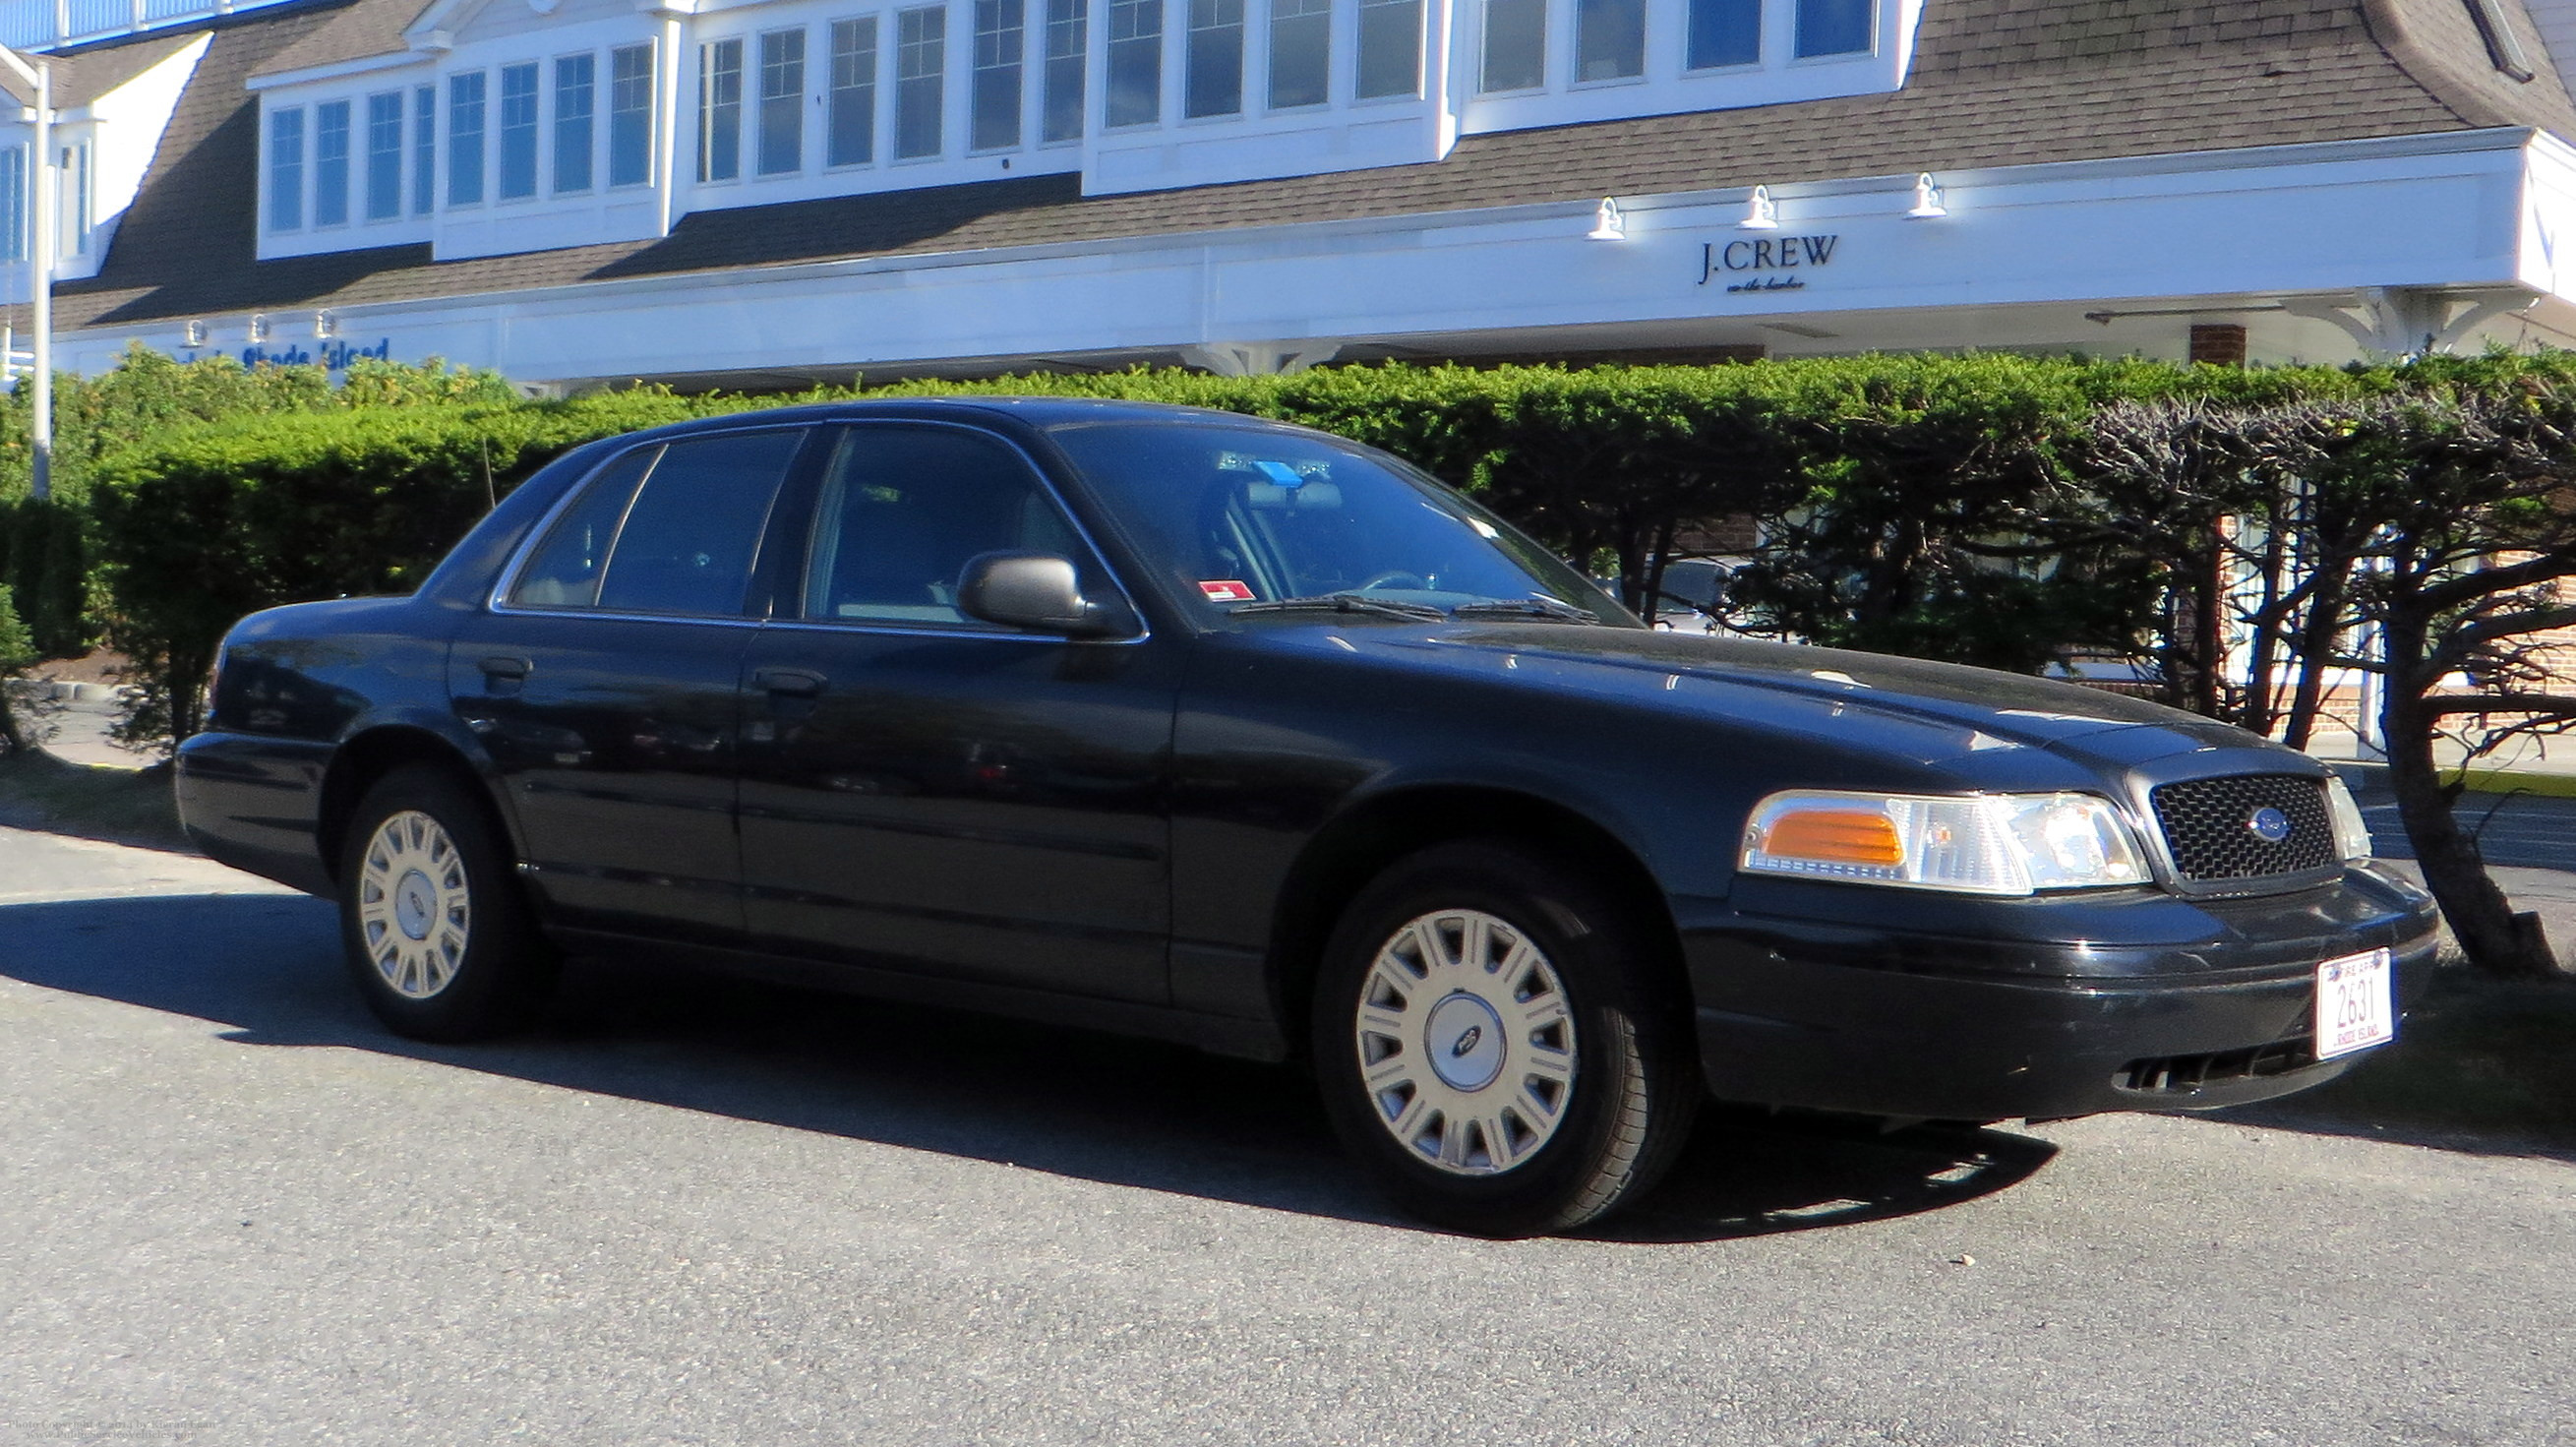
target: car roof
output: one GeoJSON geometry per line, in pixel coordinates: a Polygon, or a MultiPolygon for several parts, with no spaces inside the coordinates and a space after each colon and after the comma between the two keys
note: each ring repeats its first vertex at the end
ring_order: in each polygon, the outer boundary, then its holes
{"type": "Polygon", "coordinates": [[[1294,425],[1214,408],[1109,399],[999,395],[969,395],[941,397],[893,397],[819,403],[700,418],[651,429],[636,435],[678,435],[747,424],[811,423],[837,420],[915,418],[1006,420],[1037,430],[1109,422],[1198,422],[1282,430],[1307,430],[1294,425]]]}

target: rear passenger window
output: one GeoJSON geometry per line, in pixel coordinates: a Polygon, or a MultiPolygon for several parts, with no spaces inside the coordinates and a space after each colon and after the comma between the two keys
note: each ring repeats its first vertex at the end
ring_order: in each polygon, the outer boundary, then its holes
{"type": "Polygon", "coordinates": [[[960,429],[864,425],[844,432],[826,474],[809,555],[803,612],[806,618],[934,625],[970,622],[954,605],[965,564],[982,553],[1007,550],[1049,553],[1075,561],[1085,592],[1096,599],[1112,591],[1089,551],[1018,453],[996,439],[960,429]]]}
{"type": "Polygon", "coordinates": [[[780,482],[806,434],[800,430],[776,430],[683,440],[633,453],[606,468],[562,518],[527,565],[512,601],[536,607],[591,607],[620,612],[735,615],[742,613],[758,543],[780,482]]]}
{"type": "Polygon", "coordinates": [[[662,449],[649,446],[627,452],[596,473],[524,567],[510,597],[514,604],[539,607],[587,607],[595,605],[610,546],[640,481],[662,449]]]}

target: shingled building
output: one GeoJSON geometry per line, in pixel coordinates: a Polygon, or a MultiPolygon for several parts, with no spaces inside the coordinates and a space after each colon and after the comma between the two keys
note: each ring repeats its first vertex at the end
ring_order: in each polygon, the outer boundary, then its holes
{"type": "MultiPolygon", "coordinates": [[[[2312,362],[2490,344],[2576,344],[2576,275],[2556,255],[2576,227],[2576,110],[2551,50],[2576,63],[2576,0],[892,0],[303,0],[132,27],[173,7],[116,4],[122,33],[63,44],[52,7],[10,17],[16,43],[54,54],[65,206],[57,310],[63,365],[102,370],[131,338],[176,354],[295,360],[440,356],[563,387],[634,377],[730,385],[1175,361],[1252,372],[1335,358],[1674,358],[1980,346],[2312,362]]],[[[0,237],[14,298],[27,294],[24,115],[0,127],[0,237]]]]}

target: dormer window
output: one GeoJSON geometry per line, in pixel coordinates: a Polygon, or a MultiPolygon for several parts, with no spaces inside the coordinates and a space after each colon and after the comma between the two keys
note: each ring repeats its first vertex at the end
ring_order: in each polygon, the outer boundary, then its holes
{"type": "Polygon", "coordinates": [[[1801,59],[1869,53],[1874,48],[1875,0],[1799,0],[1796,30],[1796,56],[1801,59]]]}
{"type": "Polygon", "coordinates": [[[2495,0],[2466,0],[2471,17],[2480,33],[2494,68],[2518,82],[2529,82],[2535,78],[2535,72],[2521,44],[2495,0]]]}
{"type": "Polygon", "coordinates": [[[268,223],[271,231],[299,230],[304,223],[305,113],[301,107],[277,110],[270,115],[268,223]]]}

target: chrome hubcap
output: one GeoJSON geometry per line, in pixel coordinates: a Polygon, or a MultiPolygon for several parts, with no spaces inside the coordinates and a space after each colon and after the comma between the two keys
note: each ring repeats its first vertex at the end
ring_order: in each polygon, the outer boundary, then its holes
{"type": "Polygon", "coordinates": [[[471,902],[463,860],[451,837],[433,817],[417,811],[404,811],[386,818],[369,841],[358,881],[358,917],[369,961],[389,986],[408,998],[423,999],[436,995],[452,981],[464,957],[470,936],[471,902]]]}
{"type": "Polygon", "coordinates": [[[1423,1162],[1455,1175],[1486,1175],[1518,1167],[1552,1139],[1570,1104],[1576,1063],[1574,1026],[1559,979],[1545,955],[1507,921],[1479,910],[1444,910],[1420,916],[1397,929],[1380,948],[1363,987],[1355,1025],[1360,1070],[1377,1117],[1393,1138],[1423,1162]]]}

